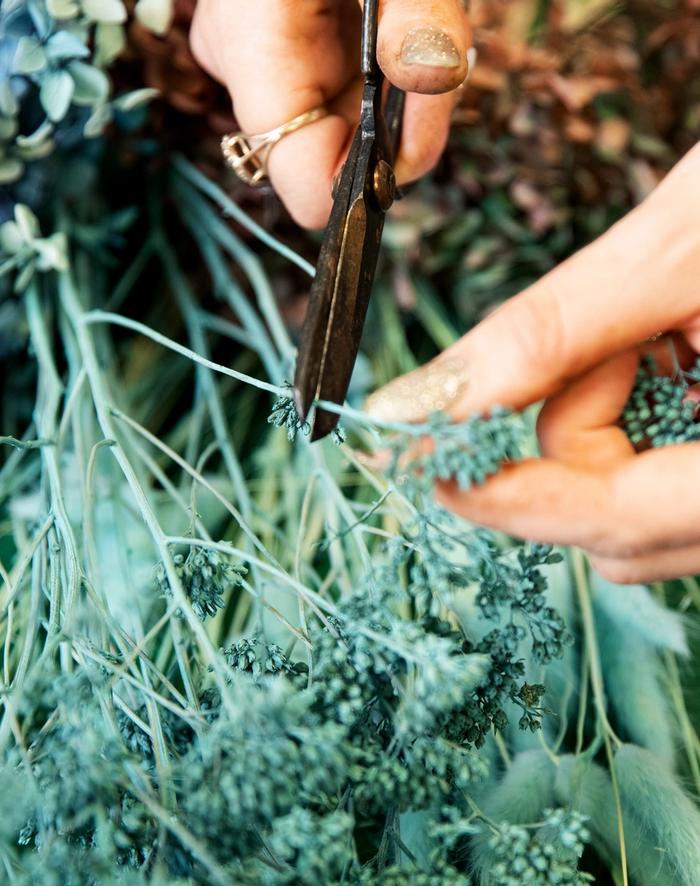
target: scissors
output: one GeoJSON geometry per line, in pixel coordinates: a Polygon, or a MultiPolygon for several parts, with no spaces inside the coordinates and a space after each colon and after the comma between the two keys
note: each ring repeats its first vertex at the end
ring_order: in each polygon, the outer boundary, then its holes
{"type": "MultiPolygon", "coordinates": [[[[345,399],[360,343],[375,274],[385,216],[396,195],[393,165],[399,143],[405,93],[392,85],[388,91],[386,105],[382,111],[382,87],[384,78],[376,58],[378,0],[364,0],[362,23],[361,69],[364,79],[359,125],[352,141],[348,156],[335,185],[333,207],[321,246],[298,354],[294,385],[296,406],[302,420],[306,420],[314,403],[322,399],[342,406],[345,399]]],[[[340,416],[317,406],[313,418],[311,441],[320,440],[335,428],[340,416]]]]}

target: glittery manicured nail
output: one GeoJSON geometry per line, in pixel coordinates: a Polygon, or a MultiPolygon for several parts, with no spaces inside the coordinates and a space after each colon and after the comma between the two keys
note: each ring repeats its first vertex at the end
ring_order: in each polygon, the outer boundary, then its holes
{"type": "Polygon", "coordinates": [[[469,378],[465,362],[458,358],[446,358],[429,364],[391,382],[370,396],[365,403],[365,410],[374,419],[387,422],[416,422],[426,420],[433,412],[448,410],[464,392],[468,384],[469,378]]]}
{"type": "Polygon", "coordinates": [[[467,72],[464,83],[467,83],[471,75],[476,64],[477,58],[477,51],[475,47],[470,47],[467,51],[466,55],[467,61],[467,72]]]}
{"type": "Polygon", "coordinates": [[[461,57],[449,35],[442,31],[431,28],[412,29],[405,37],[401,51],[401,59],[403,63],[437,67],[455,68],[460,65],[461,57]]]}

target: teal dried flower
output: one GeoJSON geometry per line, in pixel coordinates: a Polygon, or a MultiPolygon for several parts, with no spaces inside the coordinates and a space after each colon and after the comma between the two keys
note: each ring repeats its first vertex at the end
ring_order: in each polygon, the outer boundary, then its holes
{"type": "Polygon", "coordinates": [[[633,444],[657,447],[700,440],[700,424],[697,413],[697,404],[686,399],[689,385],[700,380],[700,360],[689,373],[681,373],[674,378],[656,374],[656,366],[652,358],[647,358],[641,363],[634,386],[622,415],[622,425],[633,444]]]}
{"type": "Polygon", "coordinates": [[[535,732],[541,728],[541,717],[543,712],[539,704],[541,699],[545,692],[545,686],[542,684],[531,684],[524,682],[517,692],[511,694],[511,699],[522,708],[523,714],[519,721],[519,727],[524,730],[528,730],[535,732]]]}
{"type": "MultiPolygon", "coordinates": [[[[275,860],[284,866],[274,877],[275,886],[318,886],[323,883],[342,883],[344,872],[354,860],[353,829],[354,822],[352,815],[339,811],[324,815],[318,815],[301,808],[295,808],[287,815],[276,819],[268,844],[275,860]]],[[[260,863],[255,865],[260,873],[260,863]]],[[[259,878],[253,882],[265,882],[259,878]]]]}
{"type": "Polygon", "coordinates": [[[210,728],[197,738],[178,766],[175,781],[179,786],[180,817],[193,834],[208,841],[212,851],[227,863],[233,858],[243,858],[260,847],[257,833],[272,830],[276,821],[298,809],[313,806],[317,811],[334,809],[351,765],[346,729],[334,722],[320,718],[313,712],[314,698],[310,692],[295,692],[284,679],[267,683],[233,684],[231,691],[235,709],[245,715],[232,717],[223,707],[210,728]]]}
{"type": "Polygon", "coordinates": [[[131,757],[98,699],[99,685],[92,685],[82,669],[75,675],[63,675],[50,668],[31,679],[24,691],[21,709],[31,713],[43,712],[42,717],[31,721],[32,748],[31,761],[32,777],[27,784],[27,796],[33,805],[29,819],[19,835],[20,845],[31,845],[40,850],[43,859],[55,844],[65,840],[65,852],[82,856],[85,850],[98,849],[85,855],[85,865],[90,866],[92,860],[116,864],[114,833],[111,829],[100,841],[95,841],[96,830],[106,810],[118,810],[124,797],[124,772],[137,761],[131,757]]]}
{"type": "MultiPolygon", "coordinates": [[[[299,433],[305,436],[309,436],[311,429],[310,423],[299,416],[294,398],[290,392],[290,396],[280,396],[275,400],[267,422],[279,428],[286,428],[288,438],[291,442],[295,441],[299,433]]],[[[331,438],[336,445],[340,445],[345,442],[346,436],[344,429],[338,424],[332,432],[331,438]]],[[[287,381],[283,386],[291,391],[293,387],[291,383],[287,381]]]]}
{"type": "Polygon", "coordinates": [[[296,673],[298,665],[293,664],[288,660],[280,646],[273,644],[266,644],[257,638],[243,638],[225,649],[221,650],[227,663],[232,669],[245,673],[250,673],[256,680],[267,675],[296,673]]]}
{"type": "MultiPolygon", "coordinates": [[[[243,564],[234,562],[231,556],[217,550],[193,545],[186,556],[177,553],[173,558],[174,566],[193,609],[197,616],[202,620],[213,615],[225,605],[224,594],[241,585],[243,576],[248,572],[243,564]]],[[[156,581],[164,595],[171,596],[171,590],[164,566],[161,562],[156,569],[156,581]]]]}
{"type": "Polygon", "coordinates": [[[18,203],[14,207],[14,220],[10,220],[0,225],[0,269],[14,269],[16,275],[14,286],[15,292],[21,292],[27,287],[37,272],[58,271],[65,271],[68,266],[67,244],[65,234],[58,232],[46,238],[42,238],[38,220],[32,211],[25,205],[18,203]]]}
{"type": "Polygon", "coordinates": [[[584,824],[584,818],[579,813],[560,810],[545,810],[545,822],[536,829],[505,823],[498,825],[488,844],[495,860],[487,872],[484,882],[490,886],[521,886],[525,883],[541,886],[552,884],[579,886],[592,881],[592,876],[578,871],[578,863],[584,847],[590,836],[584,824]]]}
{"type": "Polygon", "coordinates": [[[443,863],[439,868],[433,868],[430,872],[419,870],[414,867],[399,865],[392,865],[379,871],[365,869],[358,873],[358,878],[355,882],[360,886],[471,886],[471,881],[467,876],[447,863],[443,863]]]}
{"type": "Polygon", "coordinates": [[[503,464],[520,458],[525,435],[525,427],[521,416],[496,407],[488,417],[475,416],[464,422],[454,424],[449,417],[439,413],[434,414],[422,432],[434,440],[434,449],[429,453],[419,456],[407,465],[402,461],[414,438],[400,433],[390,444],[393,457],[390,473],[408,495],[431,490],[437,480],[455,480],[461,489],[483,484],[488,477],[498,472],[503,464]]]}
{"type": "Polygon", "coordinates": [[[571,637],[561,616],[545,602],[547,583],[543,568],[561,561],[561,556],[545,545],[521,546],[514,559],[512,548],[503,550],[493,534],[484,530],[466,531],[457,519],[440,508],[432,507],[419,514],[403,546],[394,547],[393,571],[387,571],[382,580],[391,586],[400,586],[402,569],[409,565],[409,593],[424,629],[440,630],[436,616],[441,602],[460,589],[478,584],[476,601],[483,617],[496,625],[477,644],[459,637],[463,651],[488,656],[491,662],[467,704],[452,712],[445,726],[446,734],[456,741],[467,741],[480,747],[491,727],[503,729],[507,722],[504,705],[509,699],[522,707],[521,729],[539,729],[542,711],[539,705],[523,705],[523,678],[525,670],[521,646],[529,634],[531,640],[533,660],[546,663],[561,656],[571,637]]]}
{"type": "MultiPolygon", "coordinates": [[[[300,432],[307,437],[310,432],[310,424],[300,418],[293,396],[285,396],[281,395],[275,401],[267,422],[279,428],[286,428],[288,439],[293,442],[300,432]]],[[[291,382],[285,382],[283,385],[291,391],[292,387],[291,382]]]]}

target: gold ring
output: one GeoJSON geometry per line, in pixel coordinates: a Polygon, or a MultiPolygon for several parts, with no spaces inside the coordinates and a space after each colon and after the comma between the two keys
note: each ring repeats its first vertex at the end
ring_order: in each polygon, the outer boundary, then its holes
{"type": "Polygon", "coordinates": [[[267,166],[270,152],[273,146],[285,136],[326,116],[329,111],[323,106],[319,106],[303,113],[268,131],[258,134],[250,135],[239,131],[222,137],[221,149],[228,164],[240,179],[249,185],[255,187],[262,185],[268,177],[267,166]]]}

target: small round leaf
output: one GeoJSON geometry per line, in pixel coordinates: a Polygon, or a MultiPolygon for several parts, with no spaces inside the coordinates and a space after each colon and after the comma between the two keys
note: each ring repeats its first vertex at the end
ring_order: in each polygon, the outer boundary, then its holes
{"type": "Polygon", "coordinates": [[[50,71],[43,79],[40,91],[40,102],[50,120],[55,123],[61,121],[65,116],[70,105],[74,90],[74,81],[70,74],[64,70],[50,71]]]}

